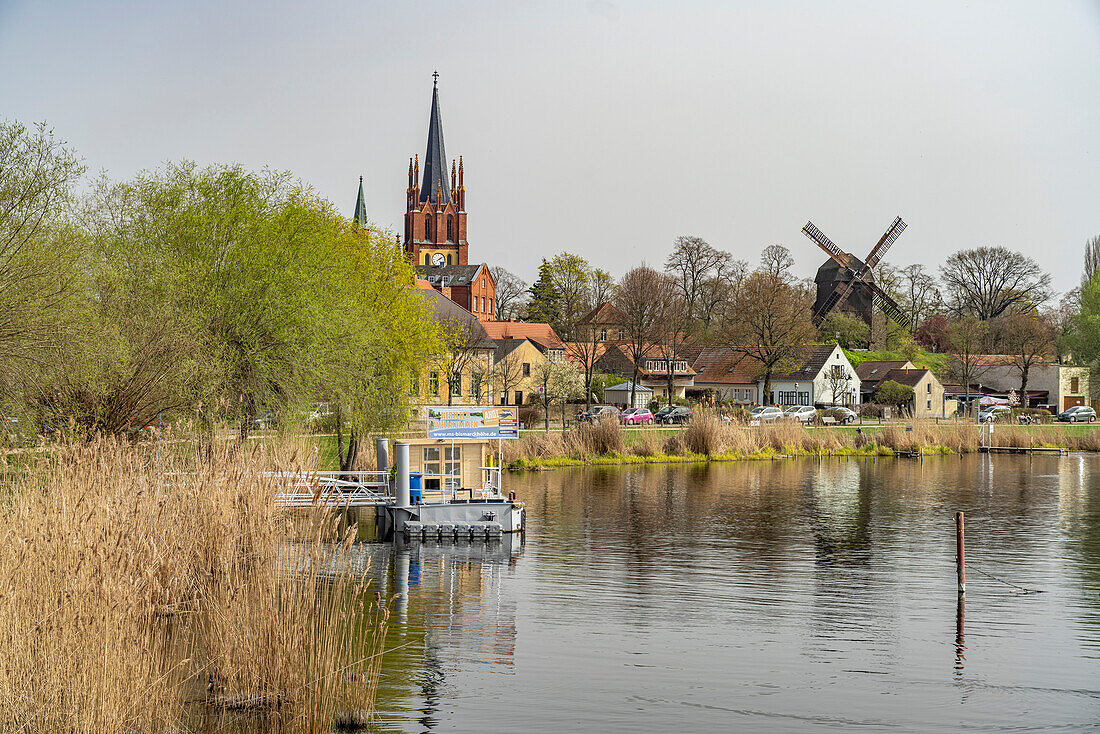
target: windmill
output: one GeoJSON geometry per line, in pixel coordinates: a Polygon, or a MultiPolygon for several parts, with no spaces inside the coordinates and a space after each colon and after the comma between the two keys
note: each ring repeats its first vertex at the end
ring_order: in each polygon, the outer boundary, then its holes
{"type": "Polygon", "coordinates": [[[872,270],[881,260],[907,226],[901,218],[897,217],[863,262],[842,250],[810,221],[802,228],[802,232],[826,252],[831,258],[819,268],[816,280],[818,291],[814,309],[813,322],[818,325],[830,314],[843,306],[857,313],[869,324],[871,320],[871,304],[878,306],[888,318],[907,330],[911,329],[910,319],[896,302],[874,282],[872,270]]]}

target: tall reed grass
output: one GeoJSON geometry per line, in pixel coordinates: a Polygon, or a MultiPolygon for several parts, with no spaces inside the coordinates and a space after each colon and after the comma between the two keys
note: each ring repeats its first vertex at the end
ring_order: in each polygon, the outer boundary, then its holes
{"type": "MultiPolygon", "coordinates": [[[[716,457],[731,458],[781,454],[886,453],[917,451],[965,453],[978,450],[978,427],[969,423],[934,423],[926,419],[864,427],[860,432],[854,427],[809,429],[793,421],[782,421],[756,426],[721,421],[712,411],[697,411],[692,421],[681,430],[675,429],[659,441],[659,429],[641,429],[627,433],[616,423],[604,423],[597,426],[583,425],[563,433],[530,435],[506,445],[505,461],[515,464],[537,464],[542,460],[564,458],[581,461],[614,456],[625,452],[638,457],[716,457]]],[[[1058,445],[1086,450],[1100,450],[1100,432],[1074,433],[1053,426],[1028,429],[1009,425],[1000,432],[1011,445],[1027,446],[1058,445]]]]}
{"type": "Polygon", "coordinates": [[[38,457],[33,467],[16,475],[0,511],[0,731],[97,733],[165,732],[184,729],[191,706],[265,710],[298,731],[324,732],[351,710],[359,719],[371,710],[388,618],[386,603],[370,595],[363,574],[333,561],[333,538],[351,543],[351,534],[340,536],[326,511],[316,510],[292,515],[274,508],[278,484],[266,473],[301,469],[294,446],[257,447],[251,452],[218,451],[203,461],[156,446],[132,446],[101,438],[88,444],[61,446],[38,457]],[[294,563],[286,562],[287,542],[294,540],[294,563]]]}

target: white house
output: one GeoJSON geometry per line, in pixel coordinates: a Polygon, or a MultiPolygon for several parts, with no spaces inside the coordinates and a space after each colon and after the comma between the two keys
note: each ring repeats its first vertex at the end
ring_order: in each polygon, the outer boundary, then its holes
{"type": "MultiPolygon", "coordinates": [[[[771,378],[771,395],[760,402],[786,406],[799,405],[831,406],[835,405],[854,406],[860,403],[860,378],[840,347],[828,344],[806,345],[803,364],[799,369],[788,373],[774,373],[771,378]]],[[[763,378],[757,381],[763,392],[763,378]]]]}

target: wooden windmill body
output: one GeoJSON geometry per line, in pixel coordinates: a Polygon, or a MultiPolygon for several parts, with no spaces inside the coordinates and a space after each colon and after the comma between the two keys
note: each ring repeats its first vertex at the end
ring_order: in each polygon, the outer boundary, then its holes
{"type": "Polygon", "coordinates": [[[874,282],[873,270],[907,226],[898,216],[866,258],[862,260],[840,249],[810,221],[803,227],[802,232],[826,252],[831,258],[819,268],[815,281],[817,288],[813,319],[818,326],[830,314],[839,310],[858,316],[870,325],[872,320],[873,307],[877,306],[888,318],[908,330],[912,328],[909,317],[893,299],[874,282]]]}

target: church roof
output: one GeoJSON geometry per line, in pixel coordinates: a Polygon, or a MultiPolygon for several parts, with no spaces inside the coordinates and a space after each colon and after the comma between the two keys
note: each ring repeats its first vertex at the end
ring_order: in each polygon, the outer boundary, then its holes
{"type": "Polygon", "coordinates": [[[445,151],[437,85],[433,87],[433,91],[426,151],[424,161],[420,203],[430,202],[440,204],[445,204],[451,201],[445,151]]]}
{"type": "Polygon", "coordinates": [[[476,278],[482,269],[486,268],[486,264],[479,264],[457,265],[432,266],[418,265],[415,268],[418,275],[432,283],[440,282],[443,277],[448,278],[448,285],[467,285],[476,278]]]}
{"type": "Polygon", "coordinates": [[[357,198],[352,218],[359,227],[367,227],[367,217],[363,187],[363,177],[359,176],[359,186],[357,198]]]}

